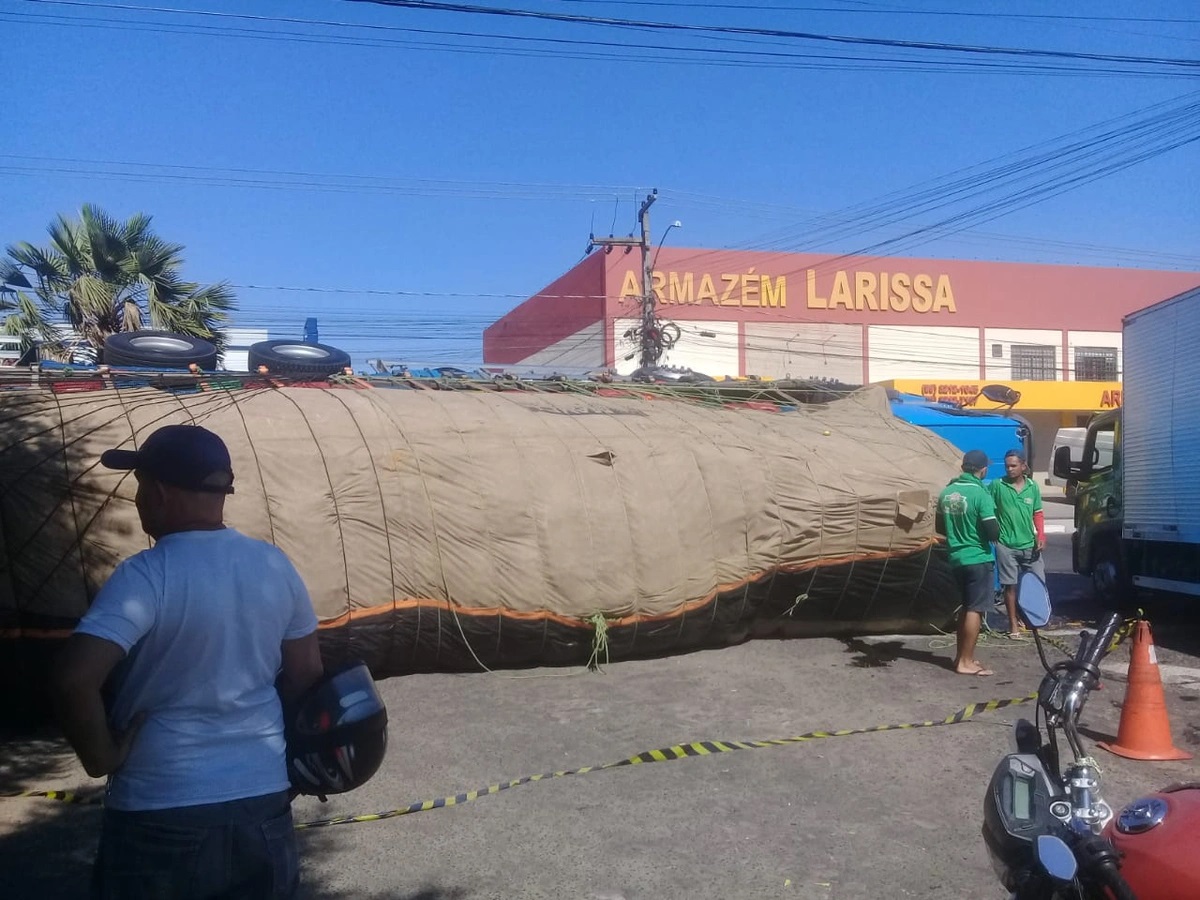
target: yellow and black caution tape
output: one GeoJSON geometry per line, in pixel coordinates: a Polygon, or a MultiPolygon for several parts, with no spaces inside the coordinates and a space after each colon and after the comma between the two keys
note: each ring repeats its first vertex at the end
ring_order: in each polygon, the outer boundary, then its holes
{"type": "MultiPolygon", "coordinates": [[[[541,781],[643,764],[750,749],[757,749],[852,735],[944,726],[963,723],[978,714],[1026,703],[1037,699],[1037,692],[1018,698],[994,700],[971,704],[940,720],[931,720],[915,723],[879,725],[865,728],[810,732],[792,737],[754,741],[698,741],[640,753],[619,761],[527,776],[431,800],[415,802],[407,806],[373,814],[333,817],[296,824],[297,830],[380,820],[441,808],[460,805],[516,787],[541,781]]],[[[0,792],[0,798],[43,798],[76,805],[102,805],[103,794],[53,790],[0,792]]],[[[1115,650],[1132,632],[1141,617],[1140,609],[1139,616],[1125,620],[1113,636],[1107,652],[1115,650]]],[[[1075,654],[1062,642],[1044,634],[1043,638],[1071,657],[1075,654]]]]}
{"type": "Polygon", "coordinates": [[[103,801],[103,795],[99,793],[86,793],[82,794],[72,791],[50,790],[30,790],[28,791],[0,792],[0,798],[8,799],[21,798],[44,798],[75,805],[101,805],[103,801]]]}
{"type": "MultiPolygon", "coordinates": [[[[1126,618],[1115,632],[1105,653],[1110,653],[1116,650],[1123,641],[1132,633],[1140,618],[1140,610],[1139,617],[1126,618]]],[[[1070,648],[1065,641],[1050,635],[1041,635],[1042,640],[1058,649],[1069,657],[1074,657],[1076,651],[1070,648]]],[[[1077,625],[1082,628],[1082,623],[1068,623],[1072,625],[1077,625]]]]}
{"type": "MultiPolygon", "coordinates": [[[[739,741],[699,741],[643,752],[615,762],[531,775],[435,799],[415,802],[407,806],[372,814],[333,817],[296,824],[296,829],[307,829],[337,825],[377,821],[447,807],[460,805],[516,787],[541,781],[644,764],[744,750],[758,749],[853,735],[945,726],[963,723],[980,713],[992,711],[1029,702],[1038,698],[1035,693],[1018,698],[994,700],[970,704],[943,719],[904,724],[888,724],[856,729],[810,732],[797,736],[765,740],[739,741]]],[[[49,790],[0,793],[0,798],[39,797],[77,805],[99,805],[103,802],[102,794],[80,794],[75,792],[49,790]]]]}
{"type": "Polygon", "coordinates": [[[297,824],[296,829],[307,829],[362,822],[377,821],[445,807],[457,806],[519,786],[541,781],[631,766],[744,750],[757,749],[852,735],[944,726],[962,723],[979,714],[1029,702],[1038,698],[1036,692],[1019,698],[996,700],[970,704],[943,719],[905,724],[879,725],[865,728],[830,731],[815,731],[792,737],[754,741],[701,741],[646,751],[616,762],[532,775],[436,799],[417,802],[404,807],[373,814],[331,817],[297,824]]]}

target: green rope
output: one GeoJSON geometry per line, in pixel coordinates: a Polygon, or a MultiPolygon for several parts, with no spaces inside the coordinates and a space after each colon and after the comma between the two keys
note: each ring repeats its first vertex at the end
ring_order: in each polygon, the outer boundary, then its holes
{"type": "Polygon", "coordinates": [[[593,639],[592,652],[587,664],[587,671],[602,671],[600,659],[603,655],[603,662],[606,666],[609,662],[608,622],[602,613],[596,612],[586,620],[593,626],[593,639]]]}
{"type": "Polygon", "coordinates": [[[791,617],[794,612],[801,604],[807,600],[809,595],[806,591],[805,593],[800,594],[796,597],[794,603],[781,615],[791,617]]]}

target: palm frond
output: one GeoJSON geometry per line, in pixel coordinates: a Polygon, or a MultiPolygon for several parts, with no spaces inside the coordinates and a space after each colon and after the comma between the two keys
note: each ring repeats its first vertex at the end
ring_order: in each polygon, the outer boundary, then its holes
{"type": "MultiPolygon", "coordinates": [[[[191,298],[194,303],[198,303],[206,307],[224,313],[234,311],[238,308],[236,295],[227,282],[221,282],[193,292],[191,298]]],[[[222,315],[221,320],[228,320],[227,316],[222,315]]]]}
{"type": "Polygon", "coordinates": [[[33,286],[15,262],[11,260],[0,260],[0,290],[7,288],[22,288],[31,289],[33,286]]]}
{"type": "Polygon", "coordinates": [[[51,240],[50,247],[55,256],[60,259],[60,267],[63,277],[70,278],[93,271],[95,267],[92,255],[92,248],[87,229],[84,224],[67,218],[60,214],[48,228],[51,240]]]}
{"type": "Polygon", "coordinates": [[[182,265],[182,246],[153,239],[144,242],[136,247],[131,247],[123,263],[124,273],[131,278],[158,279],[167,278],[171,280],[179,280],[178,272],[182,265]]]}
{"type": "Polygon", "coordinates": [[[39,248],[25,241],[7,246],[6,251],[10,259],[17,265],[32,272],[39,280],[52,284],[63,283],[69,276],[67,262],[62,255],[39,248]]]}
{"type": "Polygon", "coordinates": [[[133,215],[123,224],[121,236],[126,246],[133,248],[141,246],[149,237],[153,237],[150,227],[152,222],[152,217],[144,213],[138,212],[133,215]]]}
{"type": "Polygon", "coordinates": [[[43,309],[37,298],[23,292],[15,292],[16,302],[10,315],[6,315],[0,328],[5,334],[21,336],[22,350],[28,349],[36,341],[40,342],[51,356],[60,355],[65,349],[61,334],[51,321],[47,318],[43,309]]]}
{"type": "Polygon", "coordinates": [[[91,313],[101,316],[104,310],[112,309],[115,304],[120,287],[99,275],[85,275],[76,279],[68,293],[86,313],[91,313]]]}
{"type": "Polygon", "coordinates": [[[120,331],[135,331],[142,329],[142,311],[140,306],[135,302],[128,300],[122,304],[121,310],[120,331]]]}

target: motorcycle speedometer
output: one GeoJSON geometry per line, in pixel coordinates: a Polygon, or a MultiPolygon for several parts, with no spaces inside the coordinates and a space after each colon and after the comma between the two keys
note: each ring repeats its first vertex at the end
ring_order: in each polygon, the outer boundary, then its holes
{"type": "Polygon", "coordinates": [[[985,798],[983,836],[990,852],[996,856],[1000,864],[992,863],[1000,875],[1002,867],[1009,880],[1001,882],[1012,891],[1011,878],[1034,863],[1033,844],[1039,834],[1054,833],[1062,824],[1050,811],[1051,802],[1059,796],[1040,758],[1033,754],[1010,754],[1002,759],[994,772],[985,798]]]}

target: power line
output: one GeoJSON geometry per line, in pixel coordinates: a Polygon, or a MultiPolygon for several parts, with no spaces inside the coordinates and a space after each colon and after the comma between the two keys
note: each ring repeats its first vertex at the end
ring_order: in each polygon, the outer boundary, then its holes
{"type": "Polygon", "coordinates": [[[972,45],[828,34],[787,29],[635,20],[444,2],[433,0],[342,0],[348,2],[400,8],[549,21],[605,27],[734,35],[752,35],[837,44],[933,51],[954,54],[1030,57],[1048,59],[1178,67],[1188,70],[1200,70],[1200,60],[1191,59],[1091,53],[1078,51],[1044,50],[983,45],[972,45]]]}
{"type": "MultiPolygon", "coordinates": [[[[12,21],[80,27],[116,28],[125,30],[214,35],[305,43],[328,43],[367,47],[421,47],[467,53],[477,52],[556,56],[581,59],[614,58],[630,61],[662,62],[662,51],[672,51],[672,64],[690,61],[678,58],[678,53],[699,54],[705,64],[751,67],[848,68],[877,70],[894,67],[933,71],[995,70],[1069,74],[1128,74],[1176,75],[1196,73],[1169,71],[1177,63],[1169,59],[1146,57],[1112,57],[1113,68],[1096,67],[1105,57],[1097,53],[1086,70],[1063,68],[1061,54],[1074,64],[1085,56],[1066,51],[1042,51],[1013,48],[975,48],[964,45],[931,44],[927,47],[912,42],[827,35],[808,36],[804,39],[832,41],[836,54],[763,50],[765,38],[793,40],[808,33],[666,23],[649,23],[592,17],[560,17],[555,20],[660,33],[679,32],[678,36],[720,40],[724,43],[751,40],[754,52],[723,47],[700,47],[478,32],[211,11],[70,0],[18,0],[36,5],[111,11],[141,15],[148,13],[240,21],[256,24],[278,23],[339,30],[360,29],[372,33],[391,32],[473,39],[488,38],[532,46],[521,49],[493,45],[485,47],[360,36],[320,35],[304,32],[213,26],[174,22],[144,22],[84,15],[60,16],[32,13],[2,13],[12,21]],[[863,43],[875,51],[884,47],[965,52],[968,58],[941,62],[909,56],[889,57],[855,56],[844,53],[844,47],[863,43]],[[1003,57],[991,62],[973,57],[984,52],[1003,57]],[[630,50],[655,51],[657,55],[636,57],[630,50]],[[1150,71],[1130,71],[1129,66],[1150,65],[1150,71]],[[599,48],[601,52],[584,52],[575,48],[599,48]],[[802,59],[825,60],[819,63],[799,63],[802,59]]],[[[557,14],[479,7],[479,12],[537,18],[554,18],[557,14]]],[[[443,5],[411,4],[411,9],[428,8],[444,11],[443,5]]]]}
{"type": "Polygon", "coordinates": [[[925,17],[965,17],[1038,21],[1048,20],[1156,24],[1200,24],[1200,19],[1189,18],[1013,13],[1009,12],[907,9],[883,4],[869,4],[865,7],[797,6],[785,7],[744,3],[677,2],[677,0],[564,0],[564,2],[581,3],[595,2],[604,6],[660,7],[684,8],[690,10],[707,9],[769,11],[779,13],[804,12],[823,12],[839,14],[866,14],[875,17],[883,15],[909,15],[925,17]]]}

